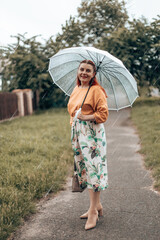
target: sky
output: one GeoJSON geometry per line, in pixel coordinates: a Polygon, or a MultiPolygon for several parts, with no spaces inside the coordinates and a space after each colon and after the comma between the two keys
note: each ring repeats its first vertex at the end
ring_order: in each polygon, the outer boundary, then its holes
{"type": "MultiPolygon", "coordinates": [[[[54,37],[59,32],[61,32],[61,26],[65,24],[65,21],[69,19],[70,15],[75,16],[77,15],[77,7],[80,7],[81,0],[18,0],[0,0],[0,46],[5,46],[11,43],[16,42],[16,39],[10,36],[16,36],[19,32],[19,34],[23,34],[27,31],[26,38],[41,34],[41,40],[46,39],[53,35],[54,37]]],[[[137,18],[139,18],[143,15],[150,21],[160,13],[160,0],[126,0],[127,5],[126,5],[130,19],[137,18]]]]}

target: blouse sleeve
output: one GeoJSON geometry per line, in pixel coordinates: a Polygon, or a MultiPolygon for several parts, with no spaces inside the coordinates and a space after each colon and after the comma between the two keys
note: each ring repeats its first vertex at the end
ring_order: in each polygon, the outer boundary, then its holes
{"type": "Polygon", "coordinates": [[[94,96],[95,105],[95,109],[94,116],[97,124],[98,123],[102,123],[106,121],[108,117],[109,114],[107,101],[106,97],[104,93],[101,89],[96,89],[94,96]]]}

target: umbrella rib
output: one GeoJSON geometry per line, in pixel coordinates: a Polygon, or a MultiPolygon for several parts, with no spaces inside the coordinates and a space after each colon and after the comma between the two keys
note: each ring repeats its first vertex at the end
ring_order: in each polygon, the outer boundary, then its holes
{"type": "MultiPolygon", "coordinates": [[[[127,70],[122,66],[109,66],[109,68],[118,69],[116,68],[121,68],[125,70],[127,70]]],[[[105,68],[105,66],[102,68],[108,69],[107,65],[105,68]]],[[[105,65],[106,65],[106,64],[105,63],[105,65]]]]}
{"type": "Polygon", "coordinates": [[[57,82],[62,78],[66,76],[68,74],[72,72],[77,69],[77,67],[68,72],[64,75],[62,76],[57,80],[55,81],[57,82]]]}
{"type": "MultiPolygon", "coordinates": [[[[104,63],[100,66],[102,67],[107,64],[109,64],[115,61],[111,60],[109,60],[109,62],[102,62],[104,63]]],[[[107,58],[106,56],[104,57],[107,58]]],[[[107,59],[107,60],[108,60],[109,59],[107,59]]]]}
{"type": "Polygon", "coordinates": [[[96,53],[97,64],[98,66],[98,53],[96,53]]]}
{"type": "MultiPolygon", "coordinates": [[[[106,56],[103,56],[102,60],[98,60],[100,62],[98,63],[97,61],[97,66],[98,64],[102,66],[103,66],[102,63],[106,56]]],[[[97,60],[98,58],[98,53],[96,53],[97,57],[97,60]]]]}
{"type": "Polygon", "coordinates": [[[55,84],[68,96],[70,96],[67,92],[70,87],[71,87],[72,83],[71,84],[69,88],[65,91],[64,90],[59,84],[58,85],[56,81],[55,84]]]}
{"type": "MultiPolygon", "coordinates": [[[[111,71],[108,69],[105,70],[109,70],[107,71],[113,73],[111,72],[116,73],[123,75],[123,77],[125,77],[134,89],[133,83],[132,85],[132,81],[131,83],[126,76],[122,73],[117,71],[111,71]]],[[[115,75],[114,76],[119,80],[115,75]]],[[[132,75],[131,74],[131,76],[132,76],[132,75]]]]}
{"type": "Polygon", "coordinates": [[[86,48],[86,51],[91,58],[93,62],[94,62],[94,61],[88,50],[86,48]]]}
{"type": "MultiPolygon", "coordinates": [[[[72,82],[66,91],[70,91],[69,90],[71,87],[73,83],[72,82]]],[[[76,80],[76,79],[75,78],[75,80],[76,80]]]]}
{"type": "Polygon", "coordinates": [[[65,53],[61,53],[63,54],[58,53],[60,54],[56,53],[58,54],[53,56],[49,59],[57,58],[55,57],[61,57],[62,55],[71,54],[75,54],[79,55],[84,59],[85,59],[83,55],[80,54],[75,52],[76,53],[67,52],[65,53]]]}
{"type": "Polygon", "coordinates": [[[102,82],[101,75],[102,74],[99,74],[100,78],[100,82],[102,82]]]}
{"type": "MultiPolygon", "coordinates": [[[[78,53],[75,54],[77,54],[83,58],[85,60],[87,59],[82,55],[78,53]]],[[[86,56],[87,58],[87,55],[86,56]]]]}
{"type": "MultiPolygon", "coordinates": [[[[117,76],[113,74],[113,75],[109,73],[112,77],[114,77],[121,82],[122,85],[125,91],[129,101],[130,102],[129,96],[123,84],[119,78],[117,78],[117,76]]],[[[129,83],[130,83],[130,82],[129,81],[129,83]]],[[[134,88],[133,87],[133,89],[134,89],[134,88]]]]}
{"type": "Polygon", "coordinates": [[[55,82],[55,83],[65,94],[69,96],[69,94],[65,91],[64,91],[60,85],[55,82]]]}
{"type": "Polygon", "coordinates": [[[62,66],[64,64],[74,62],[80,62],[77,60],[70,60],[72,61],[68,61],[64,63],[58,65],[50,68],[48,69],[50,70],[57,67],[62,66]]]}
{"type": "Polygon", "coordinates": [[[113,91],[115,96],[115,99],[117,108],[118,110],[117,97],[116,99],[115,89],[111,79],[110,80],[110,76],[109,76],[107,77],[103,71],[104,70],[101,70],[102,74],[107,78],[109,77],[109,80],[112,86],[113,91]]]}

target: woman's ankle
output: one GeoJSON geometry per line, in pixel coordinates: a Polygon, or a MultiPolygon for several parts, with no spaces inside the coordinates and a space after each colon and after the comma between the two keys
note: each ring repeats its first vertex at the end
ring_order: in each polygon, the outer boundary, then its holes
{"type": "Polygon", "coordinates": [[[97,211],[98,210],[102,208],[102,204],[99,202],[96,207],[97,207],[97,211]]]}
{"type": "Polygon", "coordinates": [[[93,213],[97,213],[97,207],[90,207],[88,211],[88,212],[93,213]]]}

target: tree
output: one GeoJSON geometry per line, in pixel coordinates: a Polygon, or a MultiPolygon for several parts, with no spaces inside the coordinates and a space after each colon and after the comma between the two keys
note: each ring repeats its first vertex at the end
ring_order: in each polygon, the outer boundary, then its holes
{"type": "Polygon", "coordinates": [[[118,27],[123,27],[126,22],[128,18],[127,11],[126,13],[125,4],[123,0],[120,4],[117,0],[83,0],[80,7],[78,9],[78,17],[73,17],[71,16],[69,20],[62,26],[62,34],[58,34],[55,41],[59,49],[67,47],[79,46],[86,45],[94,45],[99,43],[99,42],[104,36],[109,35],[116,31],[118,27]]]}
{"type": "Polygon", "coordinates": [[[66,22],[65,26],[62,26],[62,34],[57,34],[56,41],[56,43],[57,49],[61,49],[69,47],[74,47],[81,46],[83,43],[82,39],[84,38],[84,34],[82,30],[80,21],[74,17],[70,16],[70,19],[67,21],[66,22]]]}
{"type": "Polygon", "coordinates": [[[150,85],[152,85],[158,87],[160,91],[160,15],[158,15],[151,24],[150,27],[149,32],[151,40],[151,45],[150,54],[148,59],[148,63],[150,67],[149,76],[150,81],[150,85]]]}
{"type": "MultiPolygon", "coordinates": [[[[46,108],[59,105],[57,103],[56,96],[59,95],[59,89],[54,85],[52,80],[47,71],[48,69],[49,62],[46,45],[44,45],[36,40],[37,36],[35,36],[27,40],[24,35],[17,34],[19,36],[15,36],[17,40],[17,44],[9,45],[6,50],[6,54],[5,58],[7,59],[9,64],[6,64],[2,73],[3,77],[3,81],[6,83],[3,89],[5,91],[11,91],[14,89],[18,88],[22,89],[29,88],[34,91],[38,90],[40,95],[40,108],[46,108]]],[[[58,96],[61,101],[61,106],[65,105],[64,100],[63,102],[64,97],[61,93],[61,97],[58,96]]]]}
{"type": "Polygon", "coordinates": [[[85,40],[84,38],[86,44],[98,44],[101,39],[106,36],[108,36],[118,29],[118,27],[120,27],[124,26],[128,18],[128,16],[125,7],[125,3],[124,1],[120,2],[117,0],[85,0],[81,2],[81,7],[78,8],[78,14],[79,12],[78,18],[81,19],[81,27],[83,31],[85,38],[85,40]]]}
{"type": "Polygon", "coordinates": [[[130,21],[127,27],[120,28],[115,32],[111,35],[102,39],[100,43],[100,48],[106,50],[123,61],[125,65],[134,76],[137,80],[139,86],[149,86],[154,84],[155,81],[155,86],[159,87],[159,70],[158,72],[159,64],[159,48],[160,50],[159,41],[160,32],[159,27],[159,20],[155,20],[150,25],[145,18],[136,20],[130,21]]]}

